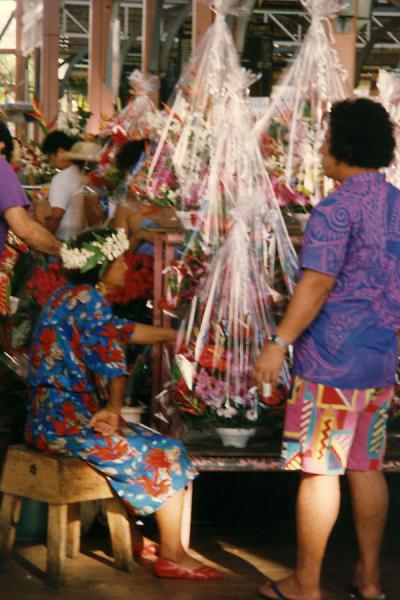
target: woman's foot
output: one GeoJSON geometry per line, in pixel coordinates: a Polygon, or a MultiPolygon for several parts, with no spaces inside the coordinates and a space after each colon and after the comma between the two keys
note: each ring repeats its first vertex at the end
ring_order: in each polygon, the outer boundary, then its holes
{"type": "Polygon", "coordinates": [[[139,542],[133,542],[132,545],[133,554],[135,559],[155,560],[159,554],[160,550],[159,546],[160,545],[147,538],[143,537],[139,542]]]}
{"type": "Polygon", "coordinates": [[[359,595],[367,600],[376,600],[382,598],[382,600],[386,597],[385,596],[380,578],[380,573],[378,570],[373,574],[367,574],[361,563],[359,561],[356,565],[352,582],[354,589],[358,591],[359,595]]]}
{"type": "Polygon", "coordinates": [[[300,584],[294,575],[288,577],[281,580],[277,581],[272,588],[270,582],[267,582],[258,589],[259,595],[271,600],[282,600],[282,598],[286,598],[288,600],[321,600],[321,593],[319,589],[310,588],[300,584]],[[274,586],[276,591],[273,590],[274,586]]]}
{"type": "Polygon", "coordinates": [[[221,574],[217,569],[205,565],[188,554],[187,553],[183,553],[178,556],[172,557],[160,556],[154,564],[154,572],[159,577],[196,580],[213,580],[221,578],[221,574]]]}

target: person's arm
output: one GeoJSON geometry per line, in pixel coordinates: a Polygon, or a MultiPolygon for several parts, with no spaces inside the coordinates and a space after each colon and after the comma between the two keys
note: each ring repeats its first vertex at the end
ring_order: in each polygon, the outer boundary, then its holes
{"type": "Polygon", "coordinates": [[[45,219],[51,215],[51,208],[48,201],[48,198],[44,198],[40,200],[35,196],[32,200],[33,213],[35,220],[43,226],[45,226],[45,219]]]}
{"type": "Polygon", "coordinates": [[[65,212],[65,210],[61,208],[55,207],[50,207],[49,213],[46,215],[44,224],[46,228],[52,233],[56,232],[63,217],[65,212]]]}
{"type": "Polygon", "coordinates": [[[175,340],[177,335],[177,331],[171,328],[159,327],[137,323],[136,322],[134,331],[130,338],[128,343],[141,344],[145,345],[166,342],[170,342],[175,340]]]}
{"type": "Polygon", "coordinates": [[[102,409],[95,413],[89,423],[89,426],[93,428],[95,431],[104,435],[111,435],[117,430],[119,422],[119,417],[123,403],[125,393],[127,384],[127,376],[120,376],[111,379],[109,386],[109,391],[110,397],[104,409],[102,409]]]}
{"type": "MultiPolygon", "coordinates": [[[[336,281],[335,277],[307,269],[298,285],[281,322],[275,331],[287,344],[292,344],[314,320],[319,313],[336,281]]],[[[286,350],[278,345],[266,343],[254,366],[254,377],[258,385],[268,381],[275,386],[283,366],[286,350]]]]}
{"type": "Polygon", "coordinates": [[[24,208],[20,206],[15,206],[9,208],[4,211],[3,215],[11,230],[19,237],[30,247],[35,250],[52,255],[59,255],[59,253],[62,243],[58,240],[44,227],[32,219],[24,208]]]}
{"type": "Polygon", "coordinates": [[[128,236],[129,232],[128,219],[129,209],[125,206],[118,204],[114,217],[112,221],[112,226],[115,228],[124,228],[128,236]]]}
{"type": "Polygon", "coordinates": [[[88,226],[91,227],[98,225],[103,224],[105,220],[105,216],[99,200],[97,196],[93,193],[84,193],[84,199],[85,215],[88,226]]]}

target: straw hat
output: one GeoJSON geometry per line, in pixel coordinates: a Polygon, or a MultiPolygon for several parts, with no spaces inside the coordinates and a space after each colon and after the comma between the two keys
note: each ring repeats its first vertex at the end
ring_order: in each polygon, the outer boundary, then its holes
{"type": "Polygon", "coordinates": [[[70,151],[65,152],[63,156],[70,160],[77,160],[91,162],[99,162],[101,158],[102,152],[102,147],[96,143],[90,142],[77,142],[71,147],[70,151]]]}

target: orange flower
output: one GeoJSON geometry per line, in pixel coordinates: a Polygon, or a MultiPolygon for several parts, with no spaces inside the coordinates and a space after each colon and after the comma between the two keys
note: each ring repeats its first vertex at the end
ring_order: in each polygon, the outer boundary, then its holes
{"type": "Polygon", "coordinates": [[[168,480],[154,481],[146,477],[135,480],[135,483],[143,487],[145,493],[151,496],[156,497],[166,494],[169,490],[170,485],[168,480]]]}
{"type": "Polygon", "coordinates": [[[94,457],[104,461],[109,462],[121,458],[126,454],[128,447],[126,440],[119,440],[114,444],[112,444],[110,438],[106,438],[106,442],[109,447],[103,447],[97,446],[90,450],[88,454],[94,457]]]}
{"type": "Polygon", "coordinates": [[[157,448],[153,448],[147,456],[144,461],[146,464],[145,470],[149,470],[153,469],[157,471],[163,468],[169,468],[170,464],[165,451],[157,448]]]}

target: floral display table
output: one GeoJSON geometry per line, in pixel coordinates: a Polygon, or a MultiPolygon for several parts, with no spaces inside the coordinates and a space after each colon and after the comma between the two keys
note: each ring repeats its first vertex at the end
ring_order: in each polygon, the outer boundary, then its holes
{"type": "MultiPolygon", "coordinates": [[[[241,449],[224,447],[220,444],[216,443],[212,443],[191,445],[187,444],[188,451],[197,469],[201,472],[213,472],[224,471],[241,472],[258,471],[263,472],[276,471],[280,471],[280,442],[275,440],[252,441],[247,448],[241,449]]],[[[400,433],[391,433],[388,437],[388,444],[383,468],[385,472],[400,472],[400,433]]]]}

